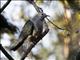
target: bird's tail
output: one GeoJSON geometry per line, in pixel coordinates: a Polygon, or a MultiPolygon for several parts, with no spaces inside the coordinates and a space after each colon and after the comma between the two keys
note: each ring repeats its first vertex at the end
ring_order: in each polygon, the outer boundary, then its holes
{"type": "Polygon", "coordinates": [[[22,45],[27,37],[26,38],[22,39],[24,40],[20,39],[21,41],[15,46],[10,49],[14,51],[16,51],[21,45],[22,47],[22,45]]]}

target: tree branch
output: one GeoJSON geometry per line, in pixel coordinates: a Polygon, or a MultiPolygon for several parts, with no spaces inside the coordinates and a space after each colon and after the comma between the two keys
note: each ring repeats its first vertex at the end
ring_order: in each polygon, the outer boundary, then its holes
{"type": "Polygon", "coordinates": [[[2,12],[7,6],[11,1],[12,0],[8,0],[3,6],[0,10],[0,13],[2,13],[2,12]]]}
{"type": "Polygon", "coordinates": [[[34,6],[34,7],[38,13],[43,13],[43,12],[42,8],[38,7],[34,1],[35,0],[25,0],[27,1],[34,6]]]}
{"type": "Polygon", "coordinates": [[[0,49],[9,60],[14,60],[9,54],[3,47],[0,43],[0,49]]]}
{"type": "Polygon", "coordinates": [[[51,24],[61,30],[67,30],[59,27],[48,19],[49,18],[46,18],[51,24]]]}

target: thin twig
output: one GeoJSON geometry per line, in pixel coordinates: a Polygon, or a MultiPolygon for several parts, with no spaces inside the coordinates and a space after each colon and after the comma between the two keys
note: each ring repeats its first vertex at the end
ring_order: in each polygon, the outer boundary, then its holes
{"type": "Polygon", "coordinates": [[[59,27],[48,19],[49,18],[46,18],[49,22],[59,29],[62,30],[67,30],[59,27]]]}
{"type": "Polygon", "coordinates": [[[9,54],[3,47],[0,43],[0,49],[9,60],[14,60],[9,54]]]}
{"type": "Polygon", "coordinates": [[[3,6],[0,10],[0,13],[4,12],[3,11],[11,1],[12,0],[8,0],[3,6]]]}

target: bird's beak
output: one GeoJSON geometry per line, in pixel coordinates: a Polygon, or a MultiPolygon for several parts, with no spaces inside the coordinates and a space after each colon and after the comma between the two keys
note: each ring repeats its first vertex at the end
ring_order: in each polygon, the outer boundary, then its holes
{"type": "Polygon", "coordinates": [[[48,14],[47,17],[50,17],[48,14]]]}

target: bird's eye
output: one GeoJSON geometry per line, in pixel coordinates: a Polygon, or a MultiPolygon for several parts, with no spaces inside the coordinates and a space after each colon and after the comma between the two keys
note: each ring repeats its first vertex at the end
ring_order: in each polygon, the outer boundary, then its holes
{"type": "Polygon", "coordinates": [[[43,15],[43,14],[42,13],[42,15],[43,15]]]}

